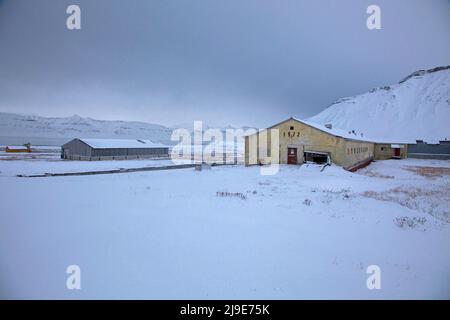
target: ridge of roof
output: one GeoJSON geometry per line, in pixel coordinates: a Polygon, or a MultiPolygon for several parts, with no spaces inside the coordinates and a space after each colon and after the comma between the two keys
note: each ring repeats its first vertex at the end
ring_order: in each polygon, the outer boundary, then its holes
{"type": "Polygon", "coordinates": [[[103,149],[118,148],[167,148],[167,146],[159,143],[155,143],[150,140],[146,139],[109,139],[79,138],[75,138],[86,144],[93,148],[103,149]]]}
{"type": "Polygon", "coordinates": [[[336,137],[340,137],[348,140],[352,140],[356,141],[374,143],[383,143],[387,144],[392,143],[403,143],[401,144],[416,143],[414,142],[400,141],[393,139],[379,139],[371,137],[358,136],[357,134],[343,129],[335,128],[328,128],[324,125],[313,122],[307,120],[303,120],[293,117],[287,119],[277,123],[267,128],[267,129],[271,129],[284,123],[288,121],[293,120],[326,133],[336,137]]]}

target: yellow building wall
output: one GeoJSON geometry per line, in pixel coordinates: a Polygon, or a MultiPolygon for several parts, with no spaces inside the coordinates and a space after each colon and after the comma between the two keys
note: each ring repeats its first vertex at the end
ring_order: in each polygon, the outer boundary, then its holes
{"type": "Polygon", "coordinates": [[[325,132],[292,119],[275,126],[267,129],[267,136],[268,146],[267,148],[257,148],[259,139],[265,139],[261,132],[251,136],[247,136],[245,140],[245,163],[248,165],[261,163],[262,164],[269,164],[271,154],[270,141],[270,130],[278,130],[279,144],[278,150],[280,163],[287,164],[287,154],[288,148],[297,148],[297,159],[298,163],[304,163],[304,152],[309,151],[324,152],[329,153],[332,162],[339,165],[346,167],[350,166],[365,160],[373,156],[374,150],[374,144],[369,142],[362,142],[349,140],[331,135],[325,132]],[[355,153],[351,148],[355,148],[355,153]],[[256,147],[257,152],[253,151],[256,147]],[[268,151],[266,156],[265,149],[268,151]]]}
{"type": "MultiPolygon", "coordinates": [[[[394,150],[391,146],[391,144],[376,143],[375,146],[375,157],[374,155],[375,160],[381,160],[392,159],[394,156],[394,150]]],[[[400,144],[404,147],[400,149],[400,158],[407,158],[407,144],[400,144]]]]}
{"type": "Polygon", "coordinates": [[[355,140],[343,139],[345,142],[343,150],[344,154],[343,157],[342,166],[346,167],[350,167],[354,165],[365,161],[369,159],[374,158],[374,143],[368,142],[357,141],[355,140]]]}

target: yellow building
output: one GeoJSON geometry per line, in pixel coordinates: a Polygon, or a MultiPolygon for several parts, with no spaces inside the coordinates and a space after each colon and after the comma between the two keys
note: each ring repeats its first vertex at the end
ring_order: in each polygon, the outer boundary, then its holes
{"type": "MultiPolygon", "coordinates": [[[[383,150],[379,147],[379,152],[377,152],[377,143],[367,140],[362,136],[355,133],[334,128],[330,125],[321,125],[307,121],[291,118],[273,126],[254,134],[245,137],[245,165],[266,164],[278,162],[282,164],[299,164],[309,161],[320,163],[327,163],[332,162],[345,168],[348,170],[353,171],[370,163],[373,159],[377,159],[377,154],[380,154],[380,159],[388,157],[389,152],[395,151],[388,151],[388,147],[392,150],[394,149],[391,144],[383,144],[383,150]],[[275,141],[278,137],[278,143],[275,141]]],[[[406,156],[406,146],[404,146],[402,155],[406,156]]]]}
{"type": "Polygon", "coordinates": [[[377,160],[396,159],[402,159],[407,157],[407,145],[405,142],[404,144],[392,143],[377,142],[376,144],[375,142],[375,159],[377,160]]]}

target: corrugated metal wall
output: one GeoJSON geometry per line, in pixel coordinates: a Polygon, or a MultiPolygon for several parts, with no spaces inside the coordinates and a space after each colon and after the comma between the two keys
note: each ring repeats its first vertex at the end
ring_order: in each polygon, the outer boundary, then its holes
{"type": "Polygon", "coordinates": [[[168,155],[168,148],[113,148],[109,149],[92,149],[92,157],[100,157],[121,156],[157,156],[168,155]]]}
{"type": "Polygon", "coordinates": [[[134,159],[142,157],[151,158],[151,157],[160,158],[169,156],[169,148],[119,148],[97,149],[91,147],[78,139],[74,139],[62,146],[62,157],[67,159],[82,160],[112,160],[116,157],[118,159],[128,159],[126,158],[134,159]]]}
{"type": "Polygon", "coordinates": [[[92,148],[78,139],[74,139],[69,142],[63,145],[62,148],[62,155],[64,158],[75,155],[77,156],[90,157],[91,155],[92,148]]]}
{"type": "Polygon", "coordinates": [[[415,158],[441,159],[450,159],[450,142],[442,142],[439,144],[430,144],[426,143],[408,144],[408,157],[415,158]]]}

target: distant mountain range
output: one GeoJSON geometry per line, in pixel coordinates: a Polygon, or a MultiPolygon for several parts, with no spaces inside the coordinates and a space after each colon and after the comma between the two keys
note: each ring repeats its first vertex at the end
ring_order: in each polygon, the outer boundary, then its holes
{"type": "Polygon", "coordinates": [[[450,141],[450,66],[425,70],[416,71],[396,84],[379,88],[373,89],[366,93],[352,97],[340,99],[323,111],[307,120],[322,124],[330,123],[335,127],[348,130],[354,130],[358,133],[362,133],[366,136],[395,141],[407,141],[424,140],[430,142],[435,142],[446,139],[450,141]]]}
{"type": "Polygon", "coordinates": [[[142,122],[122,121],[107,121],[81,117],[76,115],[69,117],[58,118],[54,117],[49,118],[45,117],[29,115],[24,115],[9,113],[0,113],[0,137],[48,138],[47,141],[58,141],[66,140],[77,137],[82,138],[97,138],[150,139],[156,142],[165,143],[169,143],[172,129],[159,125],[142,122]]]}
{"type": "MultiPolygon", "coordinates": [[[[86,118],[76,115],[69,117],[44,117],[32,115],[26,115],[0,112],[0,144],[21,144],[27,142],[34,144],[45,145],[59,145],[73,138],[99,138],[122,139],[147,139],[157,142],[170,145],[175,143],[170,139],[173,129],[184,128],[193,133],[193,123],[188,123],[171,127],[161,125],[142,122],[128,121],[114,121],[98,120],[90,118],[86,118]]],[[[219,129],[224,132],[233,126],[227,126],[219,129]]],[[[203,124],[203,131],[213,127],[203,124]]],[[[247,129],[250,127],[245,127],[242,129],[247,129]]]]}
{"type": "MultiPolygon", "coordinates": [[[[352,97],[340,99],[323,111],[307,120],[321,124],[331,123],[334,127],[351,131],[355,130],[357,134],[363,133],[364,136],[399,142],[413,142],[417,139],[433,142],[450,138],[450,66],[425,70],[421,70],[413,73],[396,84],[373,89],[366,93],[352,97]]],[[[158,143],[173,144],[170,138],[173,130],[179,128],[185,128],[192,132],[194,123],[189,123],[171,127],[143,122],[129,121],[107,121],[81,117],[76,115],[62,118],[27,115],[0,112],[0,144],[19,144],[27,142],[34,144],[59,145],[74,137],[85,138],[147,139],[158,143]]],[[[233,126],[221,127],[222,132],[233,126]]],[[[203,130],[207,130],[210,126],[203,124],[203,130]]]]}

